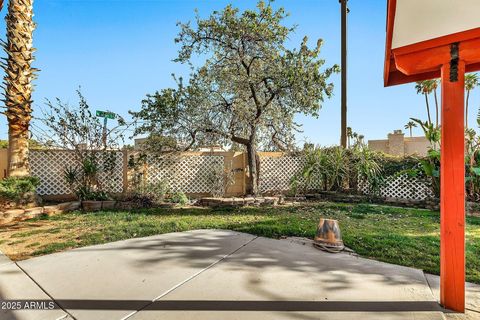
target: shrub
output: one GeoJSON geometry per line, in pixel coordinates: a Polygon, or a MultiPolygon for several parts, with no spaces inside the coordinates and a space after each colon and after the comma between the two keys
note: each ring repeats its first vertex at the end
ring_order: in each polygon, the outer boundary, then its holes
{"type": "Polygon", "coordinates": [[[10,177],[0,180],[0,197],[8,200],[17,201],[23,198],[26,194],[35,192],[36,187],[41,183],[37,177],[26,176],[28,177],[10,177]]]}
{"type": "Polygon", "coordinates": [[[102,201],[109,200],[110,198],[108,194],[106,192],[102,191],[91,190],[91,189],[84,187],[80,187],[77,191],[77,195],[79,199],[83,200],[102,201]]]}
{"type": "Polygon", "coordinates": [[[180,191],[173,193],[170,198],[170,202],[179,204],[184,205],[186,205],[189,201],[188,197],[182,192],[180,191]]]}
{"type": "Polygon", "coordinates": [[[311,190],[330,191],[344,191],[347,189],[359,190],[359,183],[366,183],[370,187],[371,191],[375,191],[383,181],[382,176],[382,167],[381,167],[378,154],[370,150],[364,145],[358,144],[351,149],[344,149],[340,147],[310,147],[305,150],[305,164],[300,174],[296,175],[291,182],[291,191],[295,193],[304,192],[311,190]]]}

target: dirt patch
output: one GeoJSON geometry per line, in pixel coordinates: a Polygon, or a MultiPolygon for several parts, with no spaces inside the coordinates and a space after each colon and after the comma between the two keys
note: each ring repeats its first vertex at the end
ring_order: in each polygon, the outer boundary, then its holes
{"type": "Polygon", "coordinates": [[[63,243],[70,241],[76,237],[76,232],[70,228],[63,228],[66,222],[53,220],[39,220],[35,221],[26,221],[5,226],[0,229],[0,250],[12,260],[15,261],[27,259],[38,254],[35,253],[43,254],[42,248],[44,249],[53,243],[63,243]]]}

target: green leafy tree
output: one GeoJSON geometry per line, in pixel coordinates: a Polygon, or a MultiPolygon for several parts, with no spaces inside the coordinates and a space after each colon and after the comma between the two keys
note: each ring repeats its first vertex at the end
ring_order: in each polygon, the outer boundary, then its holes
{"type": "Polygon", "coordinates": [[[465,89],[467,93],[466,97],[465,118],[465,127],[468,128],[468,119],[469,101],[470,93],[475,87],[479,85],[479,81],[478,76],[476,73],[472,74],[473,73],[465,75],[465,89]]]}
{"type": "Polygon", "coordinates": [[[298,49],[288,50],[286,43],[296,27],[288,27],[283,24],[287,15],[282,7],[276,11],[269,2],[259,1],[255,9],[241,12],[230,4],[220,12],[214,11],[206,20],[197,16],[195,25],[189,23],[179,23],[180,31],[175,41],[181,46],[176,62],[189,64],[193,71],[185,85],[181,78],[177,80],[178,88],[162,90],[144,99],[141,112],[131,112],[135,118],[143,121],[136,133],[146,133],[158,137],[173,137],[175,141],[171,147],[184,150],[207,144],[241,145],[247,153],[249,174],[247,192],[257,195],[259,167],[257,152],[260,148],[272,150],[288,150],[294,148],[294,132],[300,130],[300,125],[294,122],[294,115],[298,113],[317,116],[323,100],[332,96],[333,84],[328,82],[331,74],[338,71],[338,66],[323,68],[325,61],[320,58],[321,39],[312,50],[307,46],[308,38],[304,38],[298,49]],[[194,68],[193,62],[203,61],[200,67],[194,68]]]}

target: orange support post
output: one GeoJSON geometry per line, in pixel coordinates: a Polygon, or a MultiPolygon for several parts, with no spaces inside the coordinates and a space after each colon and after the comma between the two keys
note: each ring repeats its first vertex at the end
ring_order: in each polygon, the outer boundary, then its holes
{"type": "Polygon", "coordinates": [[[441,70],[442,90],[441,167],[441,229],[440,302],[445,308],[464,313],[465,307],[465,171],[464,150],[465,146],[464,131],[464,85],[465,63],[458,58],[458,44],[452,44],[451,49],[451,62],[443,65],[441,70]]]}

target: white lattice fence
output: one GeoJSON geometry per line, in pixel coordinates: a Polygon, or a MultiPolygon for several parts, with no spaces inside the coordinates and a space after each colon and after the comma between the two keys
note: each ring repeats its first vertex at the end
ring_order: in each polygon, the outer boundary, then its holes
{"type": "MultiPolygon", "coordinates": [[[[425,179],[412,177],[411,177],[406,174],[402,175],[388,177],[385,182],[378,191],[378,196],[388,198],[392,198],[414,200],[423,200],[435,196],[431,190],[431,182],[425,179]]],[[[363,184],[361,189],[364,194],[369,194],[370,192],[368,184],[363,184]]]]}
{"type": "MultiPolygon", "coordinates": [[[[260,192],[276,192],[289,190],[291,180],[296,174],[300,173],[305,163],[305,158],[296,156],[290,156],[272,157],[264,156],[260,158],[260,192]]],[[[385,182],[378,192],[378,196],[388,198],[394,198],[416,200],[424,200],[434,196],[431,190],[431,182],[425,179],[412,177],[405,175],[394,176],[387,178],[385,182]]],[[[321,188],[319,181],[311,183],[309,188],[313,190],[321,188]]],[[[363,184],[360,189],[365,194],[369,194],[369,189],[368,184],[363,184]]],[[[300,179],[299,183],[305,182],[300,179]]]]}
{"type": "Polygon", "coordinates": [[[161,157],[153,156],[148,156],[147,161],[148,165],[147,174],[147,183],[156,183],[162,181],[166,182],[169,188],[174,191],[181,191],[185,193],[209,193],[211,190],[211,183],[209,180],[212,172],[220,170],[223,171],[224,163],[224,156],[186,155],[188,156],[165,156],[161,157]]]}
{"type": "MultiPolygon", "coordinates": [[[[305,158],[297,156],[284,156],[276,157],[260,156],[260,171],[259,184],[261,192],[280,192],[289,190],[292,178],[296,175],[302,172],[302,170],[305,164],[305,158]]],[[[303,179],[299,179],[299,183],[304,183],[303,179]]]]}
{"type": "MultiPolygon", "coordinates": [[[[74,151],[58,150],[32,150],[29,157],[31,169],[31,175],[40,178],[40,184],[37,188],[38,195],[64,195],[72,193],[64,177],[64,172],[67,167],[79,167],[74,151]]],[[[123,157],[122,152],[113,152],[114,169],[110,172],[101,172],[99,175],[99,183],[103,185],[105,190],[110,192],[119,193],[123,191],[123,157]]],[[[104,161],[103,155],[99,154],[98,158],[99,165],[102,169],[104,161]]]]}

